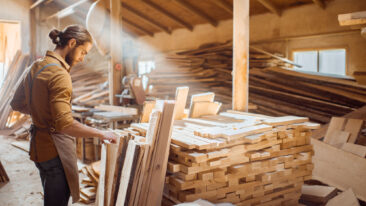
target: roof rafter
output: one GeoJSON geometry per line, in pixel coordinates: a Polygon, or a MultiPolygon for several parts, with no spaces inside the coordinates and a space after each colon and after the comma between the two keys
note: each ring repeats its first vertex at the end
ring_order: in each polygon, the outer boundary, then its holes
{"type": "Polygon", "coordinates": [[[84,3],[88,2],[90,0],[81,0],[77,2],[57,12],[49,16],[42,20],[44,21],[48,20],[52,18],[57,17],[62,14],[66,13],[68,14],[62,16],[65,17],[75,12],[68,12],[70,11],[84,3]]]}
{"type": "Polygon", "coordinates": [[[164,31],[169,34],[171,34],[171,30],[165,26],[164,26],[148,17],[139,11],[122,2],[122,8],[124,8],[131,12],[135,15],[143,19],[148,23],[153,26],[164,31]]]}
{"type": "Polygon", "coordinates": [[[320,8],[325,9],[325,4],[324,0],[313,0],[314,3],[320,7],[320,8]]]}
{"type": "Polygon", "coordinates": [[[150,36],[153,37],[154,35],[153,33],[149,31],[144,28],[140,27],[142,26],[137,25],[133,22],[125,18],[122,18],[123,22],[122,24],[126,24],[140,32],[150,36]]]}
{"type": "Polygon", "coordinates": [[[260,3],[270,11],[278,16],[281,16],[281,9],[280,9],[269,0],[256,0],[260,3]]]}
{"type": "Polygon", "coordinates": [[[233,9],[232,5],[231,5],[223,0],[215,0],[211,2],[225,10],[226,11],[231,14],[233,14],[233,9]]]}
{"type": "Polygon", "coordinates": [[[148,6],[154,9],[167,17],[184,27],[191,31],[193,30],[193,26],[180,19],[171,13],[167,11],[160,6],[149,0],[140,0],[143,2],[148,6]]]}
{"type": "Polygon", "coordinates": [[[183,0],[174,0],[173,2],[182,7],[197,15],[206,20],[212,25],[215,27],[218,25],[218,22],[214,19],[203,12],[199,9],[193,6],[187,2],[183,0]]]}

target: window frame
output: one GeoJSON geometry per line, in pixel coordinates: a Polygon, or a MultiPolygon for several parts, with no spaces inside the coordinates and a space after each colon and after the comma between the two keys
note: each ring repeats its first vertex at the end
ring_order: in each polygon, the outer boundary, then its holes
{"type": "MultiPolygon", "coordinates": [[[[328,76],[331,76],[335,74],[327,73],[323,73],[319,72],[319,61],[320,51],[333,50],[339,50],[344,49],[345,51],[345,76],[349,75],[348,74],[348,63],[349,53],[348,55],[349,50],[347,46],[339,46],[335,47],[322,47],[306,48],[292,49],[290,53],[290,58],[294,63],[294,53],[297,52],[302,52],[317,51],[317,73],[328,76]]],[[[295,69],[295,67],[296,66],[292,65],[292,68],[295,69]]],[[[308,72],[306,71],[304,71],[300,70],[300,71],[304,72],[308,72]]],[[[341,74],[336,74],[339,75],[341,74]]],[[[342,74],[341,76],[343,76],[342,74]]]]}

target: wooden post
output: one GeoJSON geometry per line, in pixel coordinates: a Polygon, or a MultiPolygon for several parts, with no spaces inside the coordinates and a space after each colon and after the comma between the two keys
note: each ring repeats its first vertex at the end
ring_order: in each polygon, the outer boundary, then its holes
{"type": "Polygon", "coordinates": [[[249,0],[234,0],[233,9],[234,10],[233,15],[233,109],[239,111],[248,111],[249,75],[249,11],[249,0]]]}
{"type": "Polygon", "coordinates": [[[110,41],[111,47],[110,45],[111,62],[109,72],[109,101],[111,105],[118,105],[118,99],[114,96],[121,93],[121,81],[123,72],[122,61],[123,57],[122,50],[122,19],[120,14],[121,12],[121,5],[120,1],[110,0],[110,14],[111,28],[110,41]]]}
{"type": "Polygon", "coordinates": [[[36,59],[37,53],[37,19],[36,15],[37,16],[36,12],[38,12],[38,8],[36,8],[30,10],[30,46],[30,61],[32,62],[36,59]]]}

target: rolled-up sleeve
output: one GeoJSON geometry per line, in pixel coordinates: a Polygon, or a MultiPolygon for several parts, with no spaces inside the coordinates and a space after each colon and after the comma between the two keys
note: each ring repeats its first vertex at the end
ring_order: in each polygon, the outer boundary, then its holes
{"type": "Polygon", "coordinates": [[[70,76],[65,72],[61,72],[55,75],[49,82],[48,89],[49,87],[49,100],[52,118],[54,125],[56,131],[61,131],[73,123],[72,111],[70,102],[72,93],[72,84],[70,76]]]}

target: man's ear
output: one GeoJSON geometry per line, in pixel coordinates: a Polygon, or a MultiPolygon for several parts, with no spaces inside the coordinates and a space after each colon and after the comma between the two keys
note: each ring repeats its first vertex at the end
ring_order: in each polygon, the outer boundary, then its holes
{"type": "Polygon", "coordinates": [[[73,48],[76,46],[76,40],[73,38],[69,40],[68,43],[68,47],[72,49],[73,48]]]}

